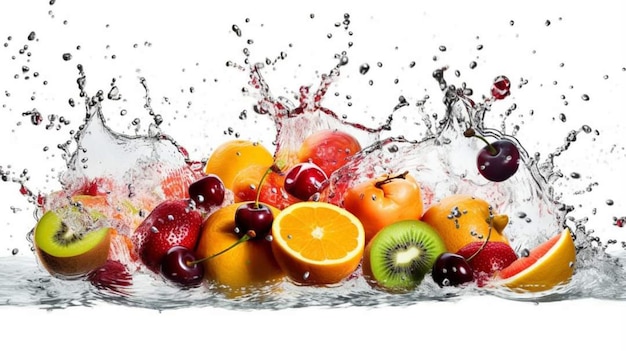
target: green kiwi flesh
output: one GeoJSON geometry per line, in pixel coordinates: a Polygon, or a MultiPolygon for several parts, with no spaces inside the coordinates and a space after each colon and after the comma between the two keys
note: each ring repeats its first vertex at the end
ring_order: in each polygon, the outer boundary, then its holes
{"type": "Polygon", "coordinates": [[[380,230],[368,244],[364,252],[363,273],[369,283],[378,287],[400,292],[412,290],[420,284],[424,277],[432,268],[437,257],[446,251],[445,244],[433,227],[424,222],[417,220],[403,220],[387,226],[380,230]]]}
{"type": "Polygon", "coordinates": [[[84,215],[75,210],[70,211],[47,211],[38,222],[34,230],[34,242],[37,253],[43,266],[53,275],[70,278],[83,275],[103,265],[108,257],[111,235],[114,230],[108,227],[88,227],[72,228],[62,216],[71,216],[73,222],[78,219],[89,221],[89,219],[77,218],[84,215]]]}

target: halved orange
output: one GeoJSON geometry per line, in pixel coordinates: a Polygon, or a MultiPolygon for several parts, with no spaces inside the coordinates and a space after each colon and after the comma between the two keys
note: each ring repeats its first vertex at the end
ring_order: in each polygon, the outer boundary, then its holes
{"type": "Polygon", "coordinates": [[[576,248],[569,228],[566,228],[560,233],[538,246],[531,250],[528,256],[519,258],[510,265],[499,272],[496,277],[499,279],[494,282],[499,285],[505,286],[515,291],[532,292],[536,292],[548,290],[565,283],[571,279],[574,271],[576,259],[576,248]]]}
{"type": "Polygon", "coordinates": [[[335,205],[323,202],[303,201],[292,205],[282,210],[274,220],[272,230],[273,239],[272,244],[272,250],[277,261],[283,270],[292,281],[305,285],[322,285],[339,283],[353,273],[358,267],[363,256],[365,237],[363,226],[357,217],[346,210],[335,205]]]}

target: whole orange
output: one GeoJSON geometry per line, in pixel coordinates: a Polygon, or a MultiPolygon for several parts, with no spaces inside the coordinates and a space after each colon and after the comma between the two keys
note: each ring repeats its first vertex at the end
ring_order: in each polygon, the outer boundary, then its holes
{"type": "Polygon", "coordinates": [[[476,241],[485,241],[489,237],[489,241],[509,243],[508,238],[502,233],[508,222],[508,216],[504,214],[498,214],[486,200],[466,194],[456,194],[444,198],[433,204],[425,211],[421,219],[432,226],[439,234],[445,243],[448,252],[456,252],[469,243],[476,241]]]}
{"type": "Polygon", "coordinates": [[[260,165],[268,169],[274,162],[273,157],[269,150],[259,143],[247,140],[234,139],[223,143],[216,148],[211,154],[205,166],[204,171],[207,174],[215,174],[221,179],[225,187],[232,190],[234,179],[240,171],[251,165],[260,165]]]}
{"type": "MultiPolygon", "coordinates": [[[[204,261],[205,277],[208,281],[214,283],[228,296],[233,297],[243,294],[250,289],[259,288],[280,282],[285,275],[275,260],[272,252],[271,243],[264,238],[256,238],[238,244],[224,253],[204,261]]],[[[233,203],[214,212],[205,221],[196,251],[199,258],[208,257],[224,250],[236,243],[239,238],[235,231],[235,212],[242,203],[233,203]]],[[[270,206],[275,218],[281,211],[270,206]]]]}

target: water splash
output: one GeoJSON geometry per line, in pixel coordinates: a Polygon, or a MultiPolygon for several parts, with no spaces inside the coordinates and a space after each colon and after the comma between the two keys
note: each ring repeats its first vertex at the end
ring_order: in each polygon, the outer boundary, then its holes
{"type": "MultiPolygon", "coordinates": [[[[442,196],[457,192],[471,192],[491,199],[506,212],[516,214],[509,231],[518,252],[523,252],[567,225],[574,229],[578,254],[577,271],[571,284],[544,295],[512,295],[500,290],[458,289],[441,289],[428,282],[411,294],[402,296],[390,295],[373,290],[360,279],[354,278],[330,289],[300,287],[284,284],[282,294],[273,295],[261,290],[234,302],[214,292],[212,285],[190,290],[177,289],[150,275],[140,273],[133,275],[133,285],[122,295],[94,287],[86,281],[60,281],[49,277],[30,261],[19,258],[4,266],[17,269],[1,273],[0,297],[6,305],[39,305],[46,308],[64,308],[76,305],[90,306],[101,300],[115,304],[161,309],[208,305],[227,308],[282,308],[308,306],[337,306],[354,305],[379,306],[412,304],[421,300],[446,299],[477,294],[495,294],[504,298],[540,301],[593,297],[624,299],[624,277],[621,258],[607,255],[606,246],[586,227],[588,218],[575,218],[572,204],[561,202],[554,184],[564,176],[557,168],[559,159],[581,136],[593,133],[591,126],[584,125],[566,135],[564,144],[543,158],[524,149],[513,133],[507,134],[503,124],[493,127],[485,123],[493,105],[510,95],[510,83],[498,76],[490,92],[492,98],[477,103],[471,98],[473,90],[461,83],[458,88],[447,81],[446,67],[432,73],[441,88],[444,114],[429,111],[425,100],[413,101],[400,97],[382,124],[371,127],[355,123],[324,106],[324,99],[334,83],[342,84],[351,78],[341,74],[348,67],[348,54],[344,52],[336,54],[337,65],[323,75],[318,88],[300,87],[295,103],[282,96],[275,97],[265,79],[265,67],[287,59],[285,51],[260,64],[248,65],[250,51],[245,50],[246,64],[231,63],[227,65],[249,74],[256,112],[271,118],[278,132],[275,141],[278,157],[290,160],[294,145],[311,131],[323,128],[348,129],[358,135],[367,147],[346,166],[332,175],[332,186],[326,194],[328,201],[340,203],[342,187],[346,187],[374,172],[391,172],[409,169],[417,175],[428,191],[427,204],[442,196]],[[521,147],[524,167],[508,184],[494,184],[486,182],[476,174],[472,160],[479,145],[459,135],[470,125],[489,137],[510,139],[521,147]],[[408,110],[410,118],[405,121],[397,117],[408,110]],[[450,181],[440,182],[443,173],[450,181]]],[[[171,169],[188,169],[192,178],[198,170],[199,162],[191,161],[184,148],[164,133],[163,116],[154,111],[147,79],[140,78],[139,83],[145,90],[144,108],[152,119],[145,135],[126,136],[113,130],[108,126],[102,107],[106,98],[115,101],[122,95],[118,87],[111,87],[108,94],[98,93],[90,97],[85,90],[87,74],[80,64],[77,84],[87,107],[85,117],[73,140],[59,144],[68,167],[59,178],[65,192],[46,196],[27,187],[29,173],[0,168],[2,178],[11,178],[20,185],[19,189],[38,209],[63,203],[83,178],[106,177],[122,180],[115,192],[134,200],[136,194],[153,192],[138,189],[138,174],[148,174],[148,179],[161,181],[163,174],[154,167],[155,160],[171,169]],[[109,153],[102,149],[102,144],[115,148],[109,153]]],[[[36,127],[46,121],[36,109],[22,113],[36,127]]],[[[380,62],[375,66],[361,65],[359,73],[370,76],[383,66],[380,62]]],[[[59,117],[51,114],[48,118],[52,126],[62,126],[59,117]]],[[[76,61],[77,57],[69,52],[61,56],[64,61],[76,61]]],[[[348,31],[350,16],[336,23],[348,31]]],[[[242,38],[242,29],[233,24],[232,30],[238,38],[242,38]]],[[[614,217],[614,226],[622,227],[624,217],[614,217]]],[[[28,66],[19,66],[23,75],[32,71],[28,66]]],[[[146,188],[159,189],[160,182],[150,183],[146,188]]],[[[163,195],[158,192],[150,201],[157,201],[163,195]]],[[[589,95],[583,94],[580,100],[589,101],[589,95]]],[[[477,68],[477,62],[470,62],[470,68],[477,68]]],[[[70,98],[70,106],[77,103],[70,98]]]]}

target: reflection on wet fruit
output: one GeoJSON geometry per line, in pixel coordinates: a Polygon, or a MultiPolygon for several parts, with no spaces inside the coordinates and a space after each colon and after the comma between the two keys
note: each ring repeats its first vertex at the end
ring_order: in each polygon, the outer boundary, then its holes
{"type": "MultiPolygon", "coordinates": [[[[263,238],[256,240],[248,240],[217,256],[203,261],[206,279],[217,286],[219,290],[229,297],[235,297],[258,288],[277,283],[281,281],[285,274],[277,263],[272,253],[270,242],[263,238]]],[[[195,255],[200,259],[208,257],[227,249],[239,240],[239,236],[235,230],[235,212],[242,203],[234,203],[220,209],[209,216],[204,225],[195,255]]],[[[276,208],[270,207],[275,217],[281,211],[276,208]]]]}
{"type": "Polygon", "coordinates": [[[439,234],[445,243],[448,252],[456,252],[471,242],[478,241],[485,241],[489,235],[489,241],[496,242],[503,242],[508,243],[508,238],[502,233],[508,222],[508,216],[504,214],[498,214],[485,200],[465,194],[456,194],[444,198],[433,204],[425,211],[421,219],[432,226],[439,234]]]}
{"type": "Polygon", "coordinates": [[[260,165],[266,169],[274,163],[273,156],[262,144],[246,140],[235,139],[223,143],[216,148],[211,154],[205,166],[204,172],[207,174],[213,174],[219,177],[222,181],[227,189],[233,189],[234,179],[240,171],[252,165],[260,165]]]}

